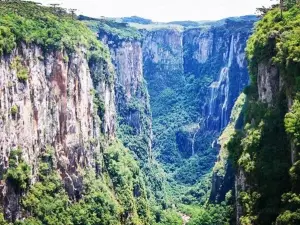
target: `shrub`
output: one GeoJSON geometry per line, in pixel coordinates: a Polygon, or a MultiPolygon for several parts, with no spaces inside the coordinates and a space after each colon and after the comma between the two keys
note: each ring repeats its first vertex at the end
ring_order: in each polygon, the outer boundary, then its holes
{"type": "Polygon", "coordinates": [[[25,163],[22,159],[22,153],[21,149],[15,149],[17,150],[12,150],[9,159],[9,167],[5,174],[5,178],[19,190],[25,190],[29,185],[30,184],[31,170],[30,166],[25,163]]]}
{"type": "Polygon", "coordinates": [[[9,53],[16,47],[16,43],[15,37],[9,27],[0,26],[0,41],[1,39],[0,46],[0,55],[7,54],[5,53],[9,53]]]}
{"type": "Polygon", "coordinates": [[[12,62],[11,64],[11,68],[15,70],[17,74],[17,77],[20,82],[26,82],[28,78],[28,69],[24,66],[22,65],[22,61],[20,57],[16,57],[12,62]]]}
{"type": "Polygon", "coordinates": [[[31,171],[30,166],[23,162],[20,162],[17,167],[10,167],[7,172],[6,175],[6,179],[12,183],[19,189],[25,190],[28,186],[30,183],[30,177],[31,171]]]}
{"type": "Polygon", "coordinates": [[[300,101],[298,100],[297,99],[294,103],[290,112],[286,114],[285,119],[285,125],[286,131],[291,137],[295,139],[297,145],[299,146],[300,144],[300,101]]]}
{"type": "Polygon", "coordinates": [[[17,105],[13,105],[11,108],[11,110],[10,110],[12,115],[15,116],[18,112],[19,110],[17,105]]]}
{"type": "Polygon", "coordinates": [[[23,82],[27,81],[28,77],[28,73],[27,69],[23,68],[21,69],[17,72],[17,77],[19,81],[23,82]]]}

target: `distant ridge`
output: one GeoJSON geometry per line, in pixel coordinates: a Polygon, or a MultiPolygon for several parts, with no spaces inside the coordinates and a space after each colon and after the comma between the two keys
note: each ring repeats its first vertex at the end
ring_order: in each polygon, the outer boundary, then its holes
{"type": "Polygon", "coordinates": [[[139,29],[144,29],[149,30],[153,29],[172,28],[181,29],[179,30],[197,28],[210,27],[214,26],[215,27],[224,25],[231,21],[234,22],[255,22],[260,19],[255,15],[248,15],[237,17],[231,17],[225,18],[218,20],[212,20],[192,21],[188,20],[184,21],[159,22],[155,22],[150,19],[143,18],[138,16],[125,17],[119,18],[113,18],[105,17],[95,18],[82,15],[78,15],[78,19],[84,21],[89,21],[93,23],[99,22],[108,21],[114,22],[133,27],[139,29]]]}
{"type": "Polygon", "coordinates": [[[150,19],[146,19],[141,17],[136,16],[133,16],[129,17],[125,17],[121,18],[122,22],[129,23],[147,24],[151,24],[154,22],[150,19]]]}

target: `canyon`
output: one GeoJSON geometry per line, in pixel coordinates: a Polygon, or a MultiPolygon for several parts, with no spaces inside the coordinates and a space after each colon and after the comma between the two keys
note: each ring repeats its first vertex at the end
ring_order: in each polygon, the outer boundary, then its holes
{"type": "Polygon", "coordinates": [[[0,3],[0,224],[36,225],[47,224],[93,225],[100,224],[164,225],[231,224],[243,225],[298,224],[299,164],[298,158],[299,146],[299,45],[297,37],[299,30],[295,29],[293,21],[298,22],[299,8],[297,3],[288,2],[284,9],[274,6],[263,13],[261,21],[255,16],[232,17],[217,21],[180,21],[168,23],[157,23],[140,17],[110,18],[97,19],[81,15],[76,19],[63,8],[49,7],[26,1],[6,1],[0,3]]]}

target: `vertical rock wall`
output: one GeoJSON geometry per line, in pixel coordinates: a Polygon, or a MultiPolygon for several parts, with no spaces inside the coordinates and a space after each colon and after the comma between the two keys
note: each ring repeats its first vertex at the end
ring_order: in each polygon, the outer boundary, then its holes
{"type": "Polygon", "coordinates": [[[113,64],[114,64],[116,76],[115,85],[117,110],[118,116],[119,136],[124,142],[125,146],[130,148],[140,160],[149,160],[151,157],[152,125],[149,98],[148,92],[144,78],[143,71],[143,52],[141,40],[120,39],[112,35],[101,30],[100,39],[107,44],[110,50],[113,64]]]}
{"type": "Polygon", "coordinates": [[[199,77],[208,76],[213,79],[209,87],[209,95],[207,99],[206,104],[202,106],[202,110],[205,129],[212,131],[220,131],[227,126],[232,108],[239,95],[248,83],[249,79],[245,54],[246,41],[251,33],[253,22],[236,22],[228,20],[226,24],[222,26],[213,27],[209,29],[195,29],[187,30],[184,34],[184,46],[185,50],[184,61],[185,74],[193,74],[199,77]]]}
{"type": "MultiPolygon", "coordinates": [[[[100,144],[106,144],[115,137],[115,121],[114,84],[109,82],[106,77],[114,75],[109,62],[103,59],[91,67],[89,66],[85,49],[81,49],[71,54],[61,51],[56,51],[45,54],[40,47],[33,45],[28,47],[23,45],[14,50],[11,54],[0,58],[0,164],[1,178],[9,166],[8,162],[11,151],[18,148],[22,150],[22,156],[31,169],[32,178],[31,182],[35,183],[35,177],[39,167],[39,157],[46,148],[54,149],[56,168],[60,171],[69,195],[73,197],[79,194],[82,185],[79,170],[83,168],[95,168],[95,152],[100,151],[100,144]],[[100,119],[94,109],[93,97],[92,93],[95,88],[99,94],[99,97],[105,108],[104,115],[100,119]],[[17,78],[21,68],[28,75],[28,79],[21,81],[17,78]],[[107,143],[100,143],[100,135],[104,136],[107,143]],[[99,81],[94,86],[93,81],[94,76],[99,77],[99,81]]],[[[8,188],[10,184],[1,183],[1,201],[5,209],[7,219],[14,219],[18,217],[18,194],[12,187],[8,188]]]]}

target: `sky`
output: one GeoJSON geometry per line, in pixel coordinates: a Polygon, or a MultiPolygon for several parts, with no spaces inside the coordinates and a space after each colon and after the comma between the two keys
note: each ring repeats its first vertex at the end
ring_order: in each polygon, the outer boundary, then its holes
{"type": "Polygon", "coordinates": [[[186,20],[198,21],[203,20],[215,20],[222,19],[227,17],[254,14],[258,7],[271,5],[275,0],[272,1],[268,0],[33,0],[46,5],[53,3],[59,3],[62,7],[67,8],[78,9],[77,14],[81,14],[93,17],[100,18],[101,16],[110,17],[140,16],[158,22],[164,22],[186,20]]]}

